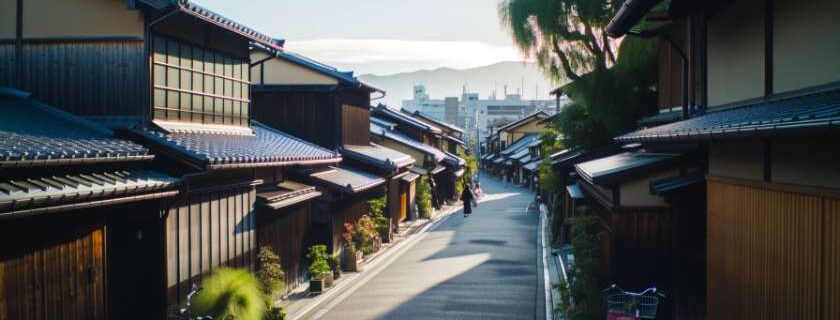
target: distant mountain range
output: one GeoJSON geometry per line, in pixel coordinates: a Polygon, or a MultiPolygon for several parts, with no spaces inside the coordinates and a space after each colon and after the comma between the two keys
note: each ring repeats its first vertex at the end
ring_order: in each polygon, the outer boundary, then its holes
{"type": "Polygon", "coordinates": [[[387,95],[381,102],[394,106],[398,108],[403,100],[412,98],[414,85],[420,84],[425,85],[428,93],[432,99],[442,99],[448,96],[455,96],[460,97],[464,86],[471,92],[478,92],[481,99],[486,99],[495,89],[497,98],[502,99],[504,95],[504,86],[507,85],[508,93],[517,93],[524,83],[525,89],[522,99],[550,99],[549,93],[554,87],[538,67],[534,63],[515,62],[511,61],[498,63],[481,67],[465,69],[440,68],[432,70],[422,70],[383,76],[367,74],[359,76],[361,80],[381,88],[387,91],[387,95]]]}

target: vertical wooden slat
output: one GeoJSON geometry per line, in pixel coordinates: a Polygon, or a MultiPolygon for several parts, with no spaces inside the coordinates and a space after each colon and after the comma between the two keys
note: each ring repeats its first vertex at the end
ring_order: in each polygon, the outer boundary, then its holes
{"type": "Polygon", "coordinates": [[[211,261],[211,231],[212,225],[210,207],[209,197],[203,195],[202,197],[200,214],[201,244],[201,270],[212,270],[211,261]]]}
{"type": "Polygon", "coordinates": [[[825,199],[818,196],[711,180],[708,184],[708,315],[710,319],[743,319],[747,318],[766,319],[819,319],[825,297],[832,293],[822,289],[828,278],[821,273],[830,256],[823,253],[831,243],[823,238],[840,230],[831,225],[826,215],[825,199]]]}
{"type": "Polygon", "coordinates": [[[201,268],[201,249],[200,236],[201,238],[200,221],[201,214],[199,211],[201,207],[201,197],[194,197],[194,201],[189,205],[189,249],[189,277],[191,282],[196,283],[200,280],[201,268]]]}
{"type": "MultiPolygon", "coordinates": [[[[177,216],[178,226],[177,230],[178,244],[178,281],[179,285],[178,296],[180,300],[189,292],[189,282],[188,284],[190,267],[189,234],[189,204],[185,204],[177,209],[177,216]]],[[[189,201],[192,202],[195,197],[190,197],[189,201]]]]}
{"type": "Polygon", "coordinates": [[[167,300],[169,304],[179,304],[178,287],[179,280],[178,277],[178,253],[179,245],[177,235],[177,209],[171,209],[166,212],[165,231],[166,264],[166,276],[167,300]]]}
{"type": "Polygon", "coordinates": [[[223,225],[219,210],[219,200],[211,195],[207,195],[206,198],[210,203],[210,213],[211,235],[211,244],[210,248],[211,260],[211,269],[221,265],[221,252],[220,248],[221,244],[221,230],[223,230],[223,225]]]}
{"type": "Polygon", "coordinates": [[[826,199],[824,202],[824,212],[823,236],[822,240],[825,245],[821,253],[824,259],[821,269],[821,274],[824,280],[820,289],[822,313],[822,319],[840,319],[840,200],[834,199],[826,199]]]}

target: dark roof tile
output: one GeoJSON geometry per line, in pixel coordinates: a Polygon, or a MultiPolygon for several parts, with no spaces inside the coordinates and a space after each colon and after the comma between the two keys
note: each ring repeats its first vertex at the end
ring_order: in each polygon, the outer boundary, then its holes
{"type": "Polygon", "coordinates": [[[58,165],[74,163],[105,162],[113,162],[131,160],[147,160],[153,157],[145,147],[129,141],[115,138],[111,131],[86,120],[33,100],[23,100],[0,97],[0,167],[25,166],[58,165]]]}
{"type": "Polygon", "coordinates": [[[337,153],[256,122],[252,121],[251,129],[253,134],[232,133],[226,134],[215,132],[168,131],[151,125],[141,127],[134,130],[135,133],[157,145],[173,151],[193,162],[210,169],[218,169],[234,167],[278,166],[300,164],[335,163],[341,161],[341,156],[337,153]]]}
{"type": "Polygon", "coordinates": [[[835,130],[840,129],[840,89],[758,103],[732,108],[710,111],[706,114],[691,119],[636,131],[618,137],[614,140],[624,142],[663,141],[683,141],[713,139],[735,137],[754,137],[790,134],[803,130],[835,130]]]}

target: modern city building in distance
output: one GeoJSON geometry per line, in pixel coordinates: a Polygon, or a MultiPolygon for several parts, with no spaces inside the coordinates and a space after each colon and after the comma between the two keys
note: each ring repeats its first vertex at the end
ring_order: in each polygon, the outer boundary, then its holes
{"type": "Polygon", "coordinates": [[[424,85],[414,85],[413,100],[402,100],[402,108],[412,112],[417,111],[437,120],[444,121],[465,129],[466,135],[471,138],[477,134],[479,141],[491,133],[493,127],[514,121],[540,110],[553,114],[557,112],[558,101],[561,109],[568,102],[568,98],[562,95],[559,100],[524,100],[519,93],[508,93],[506,88],[501,99],[497,98],[494,91],[487,99],[480,99],[478,93],[469,92],[465,89],[460,97],[447,97],[443,99],[431,99],[424,85]]]}

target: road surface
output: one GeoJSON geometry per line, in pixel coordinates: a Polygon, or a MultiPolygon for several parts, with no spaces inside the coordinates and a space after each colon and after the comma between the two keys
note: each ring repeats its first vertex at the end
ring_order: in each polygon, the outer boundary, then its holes
{"type": "Polygon", "coordinates": [[[481,182],[486,195],[468,219],[459,211],[395,250],[389,260],[368,269],[339,295],[321,304],[309,313],[307,319],[342,320],[393,319],[545,319],[541,257],[538,251],[539,214],[526,212],[527,205],[533,200],[533,193],[514,187],[506,187],[498,180],[484,177],[481,182]]]}

